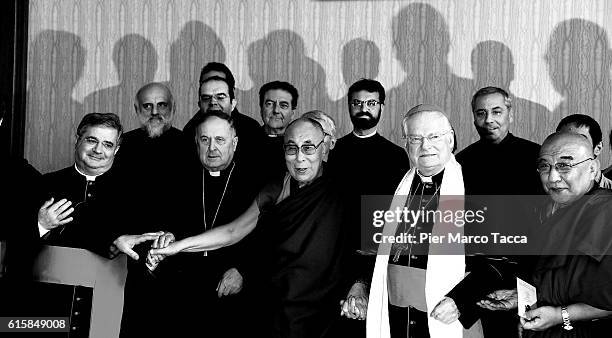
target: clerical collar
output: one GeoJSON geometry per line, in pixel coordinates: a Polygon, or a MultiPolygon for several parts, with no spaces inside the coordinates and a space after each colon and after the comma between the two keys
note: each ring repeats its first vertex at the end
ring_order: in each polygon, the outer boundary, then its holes
{"type": "Polygon", "coordinates": [[[103,173],[98,175],[92,176],[93,175],[88,175],[80,171],[75,162],[74,166],[75,170],[81,175],[85,177],[87,181],[95,181],[96,177],[102,175],[103,173]]]}
{"type": "Polygon", "coordinates": [[[441,184],[442,179],[444,171],[444,170],[434,175],[428,176],[423,176],[417,169],[416,173],[420,179],[422,183],[432,183],[434,182],[438,184],[441,184]]]}
{"type": "Polygon", "coordinates": [[[278,137],[282,137],[285,135],[279,134],[267,134],[268,137],[274,138],[278,137]]]}
{"type": "Polygon", "coordinates": [[[221,176],[223,171],[231,167],[233,170],[234,162],[232,162],[231,165],[229,165],[224,169],[220,171],[215,171],[207,170],[210,176],[215,177],[219,177],[221,176]]]}
{"type": "Polygon", "coordinates": [[[373,132],[366,135],[359,135],[354,131],[352,132],[356,137],[361,138],[367,138],[371,137],[375,135],[377,131],[375,129],[373,132]]]}

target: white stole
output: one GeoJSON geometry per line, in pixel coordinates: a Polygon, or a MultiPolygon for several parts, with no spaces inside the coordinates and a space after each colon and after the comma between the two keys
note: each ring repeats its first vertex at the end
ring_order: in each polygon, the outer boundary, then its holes
{"type": "MultiPolygon", "coordinates": [[[[427,307],[429,331],[432,338],[463,337],[463,328],[458,320],[448,325],[428,316],[437,303],[465,276],[465,255],[457,254],[447,255],[431,254],[433,246],[430,246],[430,253],[427,264],[425,292],[427,307]]],[[[388,262],[392,244],[383,242],[379,246],[371,284],[367,313],[366,326],[367,338],[390,338],[390,333],[388,306],[388,291],[387,278],[388,262]]],[[[464,196],[463,178],[461,168],[452,154],[445,168],[442,180],[438,210],[452,210],[463,209],[463,199],[461,205],[457,205],[456,196],[464,196]],[[448,206],[444,196],[455,197],[452,206],[448,206]]],[[[394,210],[398,207],[404,208],[416,171],[413,167],[407,173],[402,180],[397,189],[389,210],[394,210]]],[[[385,223],[383,230],[383,236],[396,236],[397,222],[385,223]]],[[[444,234],[441,230],[448,227],[435,222],[431,235],[444,234]]]]}

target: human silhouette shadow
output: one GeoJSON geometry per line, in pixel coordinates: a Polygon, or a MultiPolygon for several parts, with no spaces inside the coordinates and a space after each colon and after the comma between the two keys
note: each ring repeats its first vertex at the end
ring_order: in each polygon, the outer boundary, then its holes
{"type": "Polygon", "coordinates": [[[360,38],[356,38],[346,43],[342,49],[342,71],[344,82],[346,85],[346,92],[344,96],[338,100],[334,102],[334,111],[338,114],[337,123],[337,130],[338,136],[344,135],[352,130],[352,125],[350,121],[347,93],[350,85],[362,78],[374,79],[378,78],[380,61],[380,51],[375,42],[360,38]]]}
{"type": "Polygon", "coordinates": [[[128,131],[139,126],[139,122],[133,108],[135,94],[137,90],[145,84],[153,81],[157,70],[158,62],[158,56],[154,46],[149,40],[138,34],[129,34],[124,36],[114,44],[112,57],[114,66],[119,80],[118,85],[101,89],[90,94],[84,99],[84,104],[88,111],[103,113],[117,113],[120,117],[124,130],[128,131]]]}
{"type": "MultiPolygon", "coordinates": [[[[474,84],[473,93],[482,87],[493,86],[498,87],[508,91],[512,98],[512,108],[514,117],[514,121],[510,131],[517,136],[533,140],[537,142],[543,140],[537,137],[538,131],[546,126],[546,122],[550,112],[546,107],[540,104],[517,96],[510,92],[510,85],[514,79],[515,71],[515,66],[512,53],[508,46],[499,41],[487,40],[478,43],[471,53],[471,65],[474,76],[474,84]]],[[[474,136],[477,137],[476,131],[472,127],[474,136]]]]}
{"type": "Polygon", "coordinates": [[[174,126],[182,128],[187,122],[198,110],[199,84],[200,71],[204,65],[210,62],[225,62],[226,56],[226,51],[223,43],[212,28],[200,21],[193,20],[186,23],[182,28],[177,39],[173,41],[170,47],[170,76],[169,85],[172,91],[177,107],[174,126]]]}
{"type": "Polygon", "coordinates": [[[471,80],[454,74],[447,63],[448,55],[450,48],[450,33],[444,18],[434,7],[423,3],[412,3],[403,8],[392,20],[393,45],[397,60],[406,74],[406,80],[388,93],[387,118],[383,121],[385,130],[389,130],[391,139],[399,144],[401,133],[399,125],[401,121],[401,116],[412,107],[421,103],[431,103],[440,106],[448,115],[452,124],[457,132],[461,148],[466,145],[465,140],[469,140],[473,128],[470,105],[471,93],[473,85],[471,80]]]}
{"type": "MultiPolygon", "coordinates": [[[[276,30],[268,33],[265,37],[250,44],[247,49],[249,72],[253,85],[251,89],[237,92],[238,105],[243,113],[247,114],[261,122],[258,93],[261,86],[266,83],[275,80],[286,81],[292,84],[298,89],[299,95],[298,106],[296,110],[299,114],[315,109],[319,109],[328,112],[333,104],[329,99],[326,92],[326,75],[322,67],[314,60],[305,55],[305,48],[303,39],[293,31],[287,30],[276,30]]],[[[334,112],[330,112],[333,117],[337,119],[334,112]]]]}
{"type": "MultiPolygon", "coordinates": [[[[571,19],[559,23],[554,29],[550,37],[545,57],[548,67],[550,78],[555,89],[562,97],[561,102],[554,109],[553,120],[549,125],[555,126],[561,118],[570,114],[580,113],[589,115],[596,119],[603,128],[607,129],[610,124],[611,97],[612,91],[610,72],[612,57],[606,31],[600,26],[593,22],[581,19],[571,19]]],[[[603,135],[607,135],[606,130],[603,135]]]]}
{"type": "Polygon", "coordinates": [[[69,165],[73,162],[73,158],[76,127],[84,114],[83,106],[79,101],[72,99],[73,90],[83,74],[86,55],[80,36],[65,31],[45,30],[37,34],[29,48],[30,59],[28,72],[29,76],[29,84],[27,92],[27,110],[25,136],[25,156],[33,166],[37,168],[43,173],[60,169],[69,165]]]}

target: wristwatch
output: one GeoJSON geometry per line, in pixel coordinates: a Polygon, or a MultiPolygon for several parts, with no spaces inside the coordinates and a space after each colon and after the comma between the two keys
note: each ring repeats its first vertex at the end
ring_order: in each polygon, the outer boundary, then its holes
{"type": "Polygon", "coordinates": [[[570,320],[569,313],[567,310],[567,307],[563,306],[561,309],[561,314],[563,322],[563,329],[568,330],[568,331],[573,329],[573,325],[572,327],[570,320]]]}

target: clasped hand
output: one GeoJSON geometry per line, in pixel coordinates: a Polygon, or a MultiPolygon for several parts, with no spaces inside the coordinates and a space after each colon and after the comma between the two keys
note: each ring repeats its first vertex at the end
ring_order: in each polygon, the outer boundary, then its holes
{"type": "MultiPolygon", "coordinates": [[[[158,231],[160,232],[155,232],[138,235],[122,235],[116,239],[111,247],[111,253],[113,256],[122,252],[135,260],[139,260],[139,255],[132,249],[139,244],[148,241],[153,241],[151,248],[155,249],[168,246],[171,243],[175,241],[175,236],[169,232],[158,231]]],[[[163,256],[159,255],[152,255],[150,252],[147,256],[147,260],[156,264],[163,260],[163,256]]]]}

